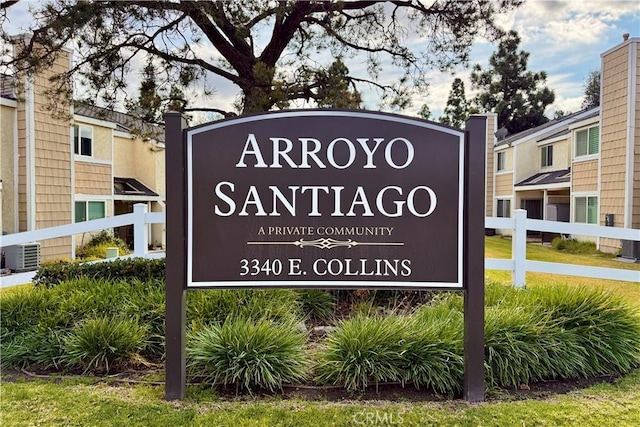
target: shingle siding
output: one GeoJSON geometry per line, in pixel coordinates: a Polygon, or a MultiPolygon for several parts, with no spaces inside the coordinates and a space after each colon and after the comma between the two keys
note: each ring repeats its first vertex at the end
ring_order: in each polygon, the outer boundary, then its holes
{"type": "Polygon", "coordinates": [[[487,134],[486,138],[487,142],[486,159],[486,172],[487,170],[486,179],[486,216],[493,216],[493,208],[494,178],[495,165],[494,162],[494,135],[496,131],[495,127],[496,117],[495,115],[489,115],[487,118],[487,134]]]}
{"type": "MultiPolygon", "coordinates": [[[[71,160],[71,144],[70,127],[68,121],[58,118],[53,118],[47,108],[49,101],[43,93],[50,85],[49,78],[68,69],[69,61],[69,54],[63,52],[57,59],[54,65],[35,78],[34,85],[34,113],[35,131],[37,136],[35,140],[36,220],[36,229],[52,227],[71,223],[71,205],[72,201],[71,188],[71,172],[69,167],[71,160]]],[[[59,258],[68,258],[72,255],[70,249],[71,237],[66,238],[50,239],[41,242],[41,256],[46,259],[59,258]]]]}
{"type": "Polygon", "coordinates": [[[496,197],[512,196],[513,192],[513,173],[506,173],[504,174],[496,175],[496,197]]]}
{"type": "Polygon", "coordinates": [[[635,117],[634,120],[635,129],[634,144],[634,158],[633,181],[633,205],[632,228],[640,228],[640,43],[636,43],[636,47],[635,51],[636,57],[635,84],[636,82],[635,93],[635,108],[633,113],[635,117]]]}
{"type": "Polygon", "coordinates": [[[15,165],[14,161],[15,141],[14,129],[15,125],[16,113],[15,108],[2,105],[0,108],[0,163],[2,182],[2,207],[2,228],[0,232],[12,233],[16,231],[15,204],[15,194],[14,190],[15,178],[15,165]]]}
{"type": "Polygon", "coordinates": [[[598,160],[591,160],[589,161],[574,162],[572,168],[572,192],[593,192],[597,191],[598,175],[598,160]]]}
{"type": "Polygon", "coordinates": [[[112,195],[113,187],[111,172],[111,166],[107,165],[90,163],[85,163],[80,161],[76,161],[75,168],[75,184],[76,194],[109,196],[112,195]]]}
{"type": "MultiPolygon", "coordinates": [[[[614,214],[614,227],[624,227],[625,207],[627,155],[628,128],[629,88],[629,54],[630,44],[626,44],[604,56],[602,63],[602,93],[601,132],[601,162],[600,223],[604,224],[604,215],[609,214],[614,214]]],[[[600,239],[600,249],[606,251],[616,251],[620,246],[619,241],[614,239],[600,239]]]]}

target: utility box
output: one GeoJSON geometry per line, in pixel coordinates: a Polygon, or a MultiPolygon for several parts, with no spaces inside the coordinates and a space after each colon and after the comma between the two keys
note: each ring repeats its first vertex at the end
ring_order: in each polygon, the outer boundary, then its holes
{"type": "Polygon", "coordinates": [[[19,272],[26,271],[32,271],[38,269],[40,265],[40,242],[34,242],[32,243],[27,243],[6,247],[5,252],[5,267],[13,271],[19,272]]]}
{"type": "Polygon", "coordinates": [[[622,251],[621,258],[639,261],[640,259],[640,241],[621,240],[622,246],[622,251]]]}
{"type": "Polygon", "coordinates": [[[107,259],[116,258],[119,256],[119,251],[118,247],[110,247],[106,248],[106,257],[107,259]]]}
{"type": "Polygon", "coordinates": [[[614,214],[608,213],[606,214],[605,215],[605,226],[613,227],[614,225],[614,214]]]}

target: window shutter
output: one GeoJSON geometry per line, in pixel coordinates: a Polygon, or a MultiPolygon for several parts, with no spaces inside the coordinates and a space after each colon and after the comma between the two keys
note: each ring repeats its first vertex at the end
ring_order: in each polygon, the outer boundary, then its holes
{"type": "Polygon", "coordinates": [[[588,148],[588,154],[595,154],[599,152],[599,128],[597,127],[593,127],[589,129],[588,148]]]}
{"type": "Polygon", "coordinates": [[[576,132],[576,151],[575,156],[583,156],[588,154],[588,130],[583,130],[576,132]]]}
{"type": "Polygon", "coordinates": [[[74,125],[73,130],[74,134],[74,154],[80,154],[79,147],[79,129],[78,125],[74,125]]]}

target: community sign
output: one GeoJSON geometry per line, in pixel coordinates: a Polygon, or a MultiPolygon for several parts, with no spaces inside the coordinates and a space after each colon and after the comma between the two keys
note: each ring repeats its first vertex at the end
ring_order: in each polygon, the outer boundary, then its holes
{"type": "Polygon", "coordinates": [[[465,133],[460,130],[404,116],[362,111],[303,110],[270,113],[219,121],[186,130],[186,257],[187,287],[232,287],[417,288],[463,288],[463,213],[465,133]]]}

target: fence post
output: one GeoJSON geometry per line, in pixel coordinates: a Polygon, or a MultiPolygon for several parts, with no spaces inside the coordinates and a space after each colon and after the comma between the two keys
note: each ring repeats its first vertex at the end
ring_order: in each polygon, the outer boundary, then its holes
{"type": "Polygon", "coordinates": [[[512,279],[513,285],[517,288],[525,288],[526,272],[526,247],[527,229],[526,227],[527,211],[523,209],[517,209],[515,212],[515,223],[512,238],[512,258],[514,261],[514,269],[512,272],[512,279]]]}
{"type": "Polygon", "coordinates": [[[135,215],[133,224],[134,228],[134,256],[139,257],[146,257],[148,252],[148,235],[147,226],[145,218],[148,208],[146,204],[142,203],[134,204],[134,213],[135,215]]]}

